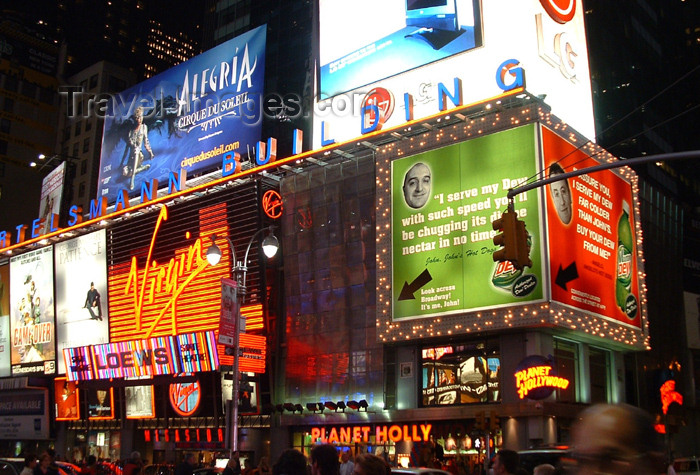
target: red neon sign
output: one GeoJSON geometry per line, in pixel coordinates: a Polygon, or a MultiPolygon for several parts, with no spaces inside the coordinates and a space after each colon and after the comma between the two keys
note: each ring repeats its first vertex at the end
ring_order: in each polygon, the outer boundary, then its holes
{"type": "Polygon", "coordinates": [[[195,413],[200,405],[201,397],[201,388],[198,381],[183,383],[175,383],[170,385],[169,396],[170,402],[173,409],[182,416],[189,416],[195,413]]]}
{"type": "Polygon", "coordinates": [[[281,195],[277,191],[273,190],[268,190],[263,194],[262,201],[262,206],[265,213],[269,218],[276,219],[282,216],[283,206],[281,195]]]}
{"type": "Polygon", "coordinates": [[[661,397],[662,407],[663,414],[667,414],[668,409],[671,404],[675,402],[679,404],[679,405],[683,405],[683,396],[675,390],[676,384],[675,380],[667,380],[660,388],[660,393],[661,397]]]}

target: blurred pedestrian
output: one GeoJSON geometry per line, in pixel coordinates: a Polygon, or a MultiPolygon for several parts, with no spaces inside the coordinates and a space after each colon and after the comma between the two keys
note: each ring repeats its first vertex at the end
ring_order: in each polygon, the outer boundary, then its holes
{"type": "Polygon", "coordinates": [[[174,475],[193,475],[193,471],[196,463],[195,459],[195,455],[192,453],[185,453],[183,461],[175,467],[174,475]]]}
{"type": "Polygon", "coordinates": [[[583,411],[581,418],[574,431],[574,448],[572,473],[580,475],[598,473],[630,475],[651,475],[665,472],[663,452],[654,429],[652,418],[639,408],[624,404],[597,404],[583,411]]]}
{"type": "Polygon", "coordinates": [[[391,475],[391,467],[381,458],[375,455],[362,453],[364,454],[358,454],[355,460],[353,475],[391,475]]]}
{"type": "Polygon", "coordinates": [[[222,475],[241,475],[241,467],[239,453],[235,451],[229,459],[225,468],[222,475]]]}
{"type": "Polygon", "coordinates": [[[269,464],[268,457],[264,456],[260,458],[260,460],[258,466],[254,472],[258,475],[272,475],[272,469],[269,464]]]}
{"type": "Polygon", "coordinates": [[[496,453],[493,459],[493,471],[494,475],[514,475],[517,473],[519,466],[519,456],[517,452],[507,449],[503,449],[496,453]]]}
{"type": "Polygon", "coordinates": [[[136,451],[132,451],[130,458],[126,462],[122,471],[123,475],[141,475],[140,473],[143,467],[143,461],[140,452],[136,451]]]}
{"type": "Polygon", "coordinates": [[[272,468],[273,472],[273,475],[307,475],[307,461],[305,456],[299,451],[295,449],[287,449],[280,454],[279,458],[272,468]]]}
{"type": "Polygon", "coordinates": [[[321,444],[313,447],[310,452],[311,470],[311,475],[339,475],[339,463],[338,454],[335,446],[330,444],[321,444]]]}
{"type": "Polygon", "coordinates": [[[34,467],[33,474],[36,475],[51,475],[52,473],[50,467],[52,460],[51,456],[45,452],[39,458],[38,464],[34,467]]]}
{"type": "Polygon", "coordinates": [[[88,455],[87,462],[85,466],[81,468],[80,473],[82,475],[97,475],[97,458],[93,455],[88,455]]]}
{"type": "Polygon", "coordinates": [[[20,475],[33,475],[34,470],[37,465],[37,459],[35,454],[31,453],[25,456],[24,463],[24,467],[20,473],[20,475]]]}
{"type": "Polygon", "coordinates": [[[350,450],[348,450],[341,453],[341,462],[339,470],[341,475],[352,475],[354,468],[354,462],[350,458],[350,450]]]}
{"type": "Polygon", "coordinates": [[[546,464],[542,464],[538,465],[534,468],[533,475],[554,475],[555,473],[555,468],[553,465],[544,463],[546,464]]]}

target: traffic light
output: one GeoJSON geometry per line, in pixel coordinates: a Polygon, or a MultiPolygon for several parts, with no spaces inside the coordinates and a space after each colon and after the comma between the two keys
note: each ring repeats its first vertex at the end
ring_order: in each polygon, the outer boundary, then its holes
{"type": "Polygon", "coordinates": [[[498,415],[496,411],[491,411],[490,414],[489,424],[489,428],[490,432],[497,432],[500,428],[499,419],[498,415]]]}
{"type": "Polygon", "coordinates": [[[516,268],[521,269],[524,267],[532,267],[532,262],[529,256],[531,246],[528,232],[527,232],[525,223],[520,220],[516,220],[516,237],[517,259],[517,263],[513,263],[516,268]]]}
{"type": "Polygon", "coordinates": [[[475,430],[484,430],[485,428],[485,411],[481,411],[477,413],[476,414],[475,427],[474,425],[475,430]]]}
{"type": "Polygon", "coordinates": [[[517,267],[516,263],[518,258],[517,253],[518,251],[516,238],[517,226],[517,216],[514,210],[510,206],[502,215],[500,219],[493,221],[492,226],[494,231],[501,231],[501,233],[494,236],[493,241],[494,245],[502,246],[503,248],[493,253],[493,261],[498,262],[510,261],[517,267]]]}

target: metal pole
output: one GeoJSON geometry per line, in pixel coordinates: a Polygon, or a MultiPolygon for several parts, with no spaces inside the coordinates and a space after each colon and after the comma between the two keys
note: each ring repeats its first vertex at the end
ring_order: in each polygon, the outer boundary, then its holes
{"type": "Polygon", "coordinates": [[[652,162],[666,161],[682,159],[687,159],[700,158],[700,151],[692,151],[669,153],[652,155],[619,160],[612,162],[608,162],[585,168],[560,174],[556,174],[547,178],[538,180],[532,183],[518,186],[509,190],[507,194],[508,199],[512,200],[518,194],[558,181],[598,171],[652,162]]]}
{"type": "Polygon", "coordinates": [[[240,334],[240,315],[241,293],[240,284],[238,281],[239,276],[238,267],[234,267],[234,272],[238,284],[236,288],[236,294],[238,302],[236,306],[237,307],[236,320],[236,330],[234,333],[234,342],[233,369],[232,412],[231,457],[238,451],[238,405],[240,384],[239,381],[239,356],[240,334]]]}

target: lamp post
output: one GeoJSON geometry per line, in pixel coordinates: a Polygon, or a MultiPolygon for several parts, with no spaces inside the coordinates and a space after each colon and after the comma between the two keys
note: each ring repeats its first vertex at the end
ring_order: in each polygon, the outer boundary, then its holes
{"type": "MultiPolygon", "coordinates": [[[[226,237],[231,252],[232,262],[232,274],[237,284],[236,289],[236,296],[239,302],[243,304],[246,294],[246,285],[248,256],[253,243],[258,236],[267,231],[268,235],[263,239],[262,244],[263,251],[269,259],[276,254],[280,244],[273,233],[274,226],[258,230],[252,237],[247,246],[243,261],[237,261],[236,257],[235,248],[230,238],[226,237]]],[[[238,399],[240,387],[239,375],[240,341],[240,304],[237,308],[238,313],[235,317],[236,327],[234,334],[233,347],[234,351],[233,358],[233,376],[232,405],[231,412],[230,427],[227,423],[227,432],[230,436],[231,454],[238,452],[238,399]]],[[[210,265],[217,265],[222,255],[221,250],[215,243],[216,235],[212,235],[212,245],[207,249],[206,256],[210,265]]]]}

